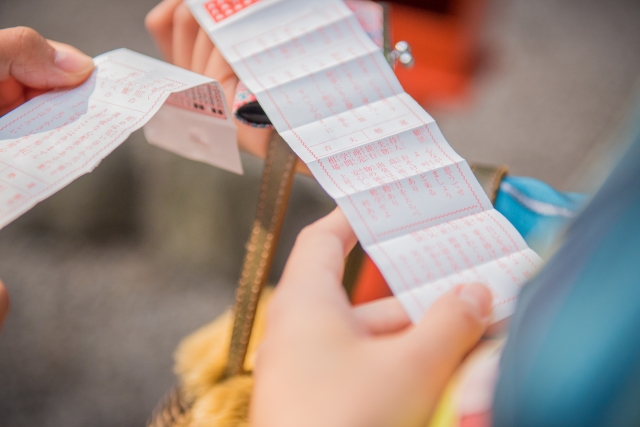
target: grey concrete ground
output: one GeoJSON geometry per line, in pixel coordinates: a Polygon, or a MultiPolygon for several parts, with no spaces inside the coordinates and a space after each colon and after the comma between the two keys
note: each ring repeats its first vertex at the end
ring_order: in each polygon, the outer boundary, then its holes
{"type": "MultiPolygon", "coordinates": [[[[141,426],[157,400],[174,381],[171,371],[171,353],[180,338],[211,319],[229,304],[253,210],[261,163],[246,157],[247,174],[241,178],[203,165],[181,160],[146,145],[139,132],[96,169],[0,232],[0,276],[7,283],[13,298],[13,309],[0,339],[0,427],[45,426],[141,426]]],[[[640,70],[640,4],[631,0],[495,0],[485,29],[490,61],[479,79],[471,104],[432,112],[453,146],[468,159],[507,164],[514,173],[537,177],[566,189],[589,153],[606,144],[627,110],[640,70]]],[[[142,28],[143,17],[157,0],[0,0],[0,28],[17,25],[32,26],[49,38],[70,43],[93,55],[122,46],[155,56],[154,47],[142,28]]],[[[311,180],[299,179],[296,187],[275,275],[281,267],[298,228],[331,209],[331,203],[311,180]]]]}

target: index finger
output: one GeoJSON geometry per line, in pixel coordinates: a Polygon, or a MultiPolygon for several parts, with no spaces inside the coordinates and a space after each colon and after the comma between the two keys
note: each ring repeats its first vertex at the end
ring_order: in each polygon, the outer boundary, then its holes
{"type": "Polygon", "coordinates": [[[315,293],[325,293],[330,289],[340,288],[344,265],[344,259],[356,243],[357,239],[346,218],[340,209],[336,208],[333,212],[315,223],[305,228],[300,234],[297,239],[284,271],[280,286],[284,288],[294,287],[300,284],[305,284],[305,290],[315,293]]]}
{"type": "Polygon", "coordinates": [[[168,62],[172,62],[173,50],[172,52],[173,29],[173,24],[174,11],[184,0],[165,0],[160,3],[148,13],[145,19],[145,24],[148,31],[154,39],[163,56],[168,62]]]}

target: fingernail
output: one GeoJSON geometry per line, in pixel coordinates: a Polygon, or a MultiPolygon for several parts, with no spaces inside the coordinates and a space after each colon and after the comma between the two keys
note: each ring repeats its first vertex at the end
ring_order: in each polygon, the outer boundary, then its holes
{"type": "Polygon", "coordinates": [[[490,293],[483,285],[475,284],[466,284],[459,287],[458,292],[459,298],[468,304],[479,319],[484,322],[488,322],[492,314],[492,298],[490,293]]]}
{"type": "Polygon", "coordinates": [[[57,67],[66,72],[79,74],[87,71],[93,67],[93,61],[89,56],[73,51],[68,51],[56,50],[54,60],[57,67]]]}

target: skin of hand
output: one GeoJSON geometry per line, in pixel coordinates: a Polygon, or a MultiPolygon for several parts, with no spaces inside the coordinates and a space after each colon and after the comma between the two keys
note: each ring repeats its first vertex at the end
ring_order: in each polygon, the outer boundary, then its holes
{"type": "MultiPolygon", "coordinates": [[[[232,106],[236,89],[239,80],[229,65],[207,35],[201,28],[187,7],[182,0],[164,0],[148,13],[145,23],[148,30],[166,60],[178,66],[217,80],[221,85],[224,91],[227,105],[232,106]]],[[[273,131],[269,129],[255,128],[235,120],[238,131],[238,144],[242,150],[262,158],[266,155],[269,139],[273,131]]],[[[297,167],[298,171],[310,175],[308,168],[302,162],[298,162],[297,167]]]]}
{"type": "MultiPolygon", "coordinates": [[[[33,29],[22,27],[0,29],[0,117],[31,99],[52,89],[76,86],[88,78],[94,67],[92,59],[69,45],[46,40],[33,29]]],[[[0,329],[9,310],[9,297],[5,286],[0,281],[0,329]]]]}
{"type": "Polygon", "coordinates": [[[69,45],[46,40],[33,29],[21,27],[0,30],[0,117],[27,101],[39,95],[52,89],[76,86],[86,80],[92,72],[94,67],[92,59],[69,45]]]}
{"type": "Polygon", "coordinates": [[[251,426],[256,427],[327,427],[389,427],[425,425],[449,379],[466,355],[477,343],[490,323],[492,298],[488,288],[478,284],[459,285],[436,301],[418,325],[412,325],[398,302],[394,298],[352,308],[341,284],[345,257],[357,240],[342,212],[337,208],[333,213],[302,231],[291,254],[283,275],[268,309],[266,334],[258,353],[255,371],[255,387],[251,405],[251,426]]]}

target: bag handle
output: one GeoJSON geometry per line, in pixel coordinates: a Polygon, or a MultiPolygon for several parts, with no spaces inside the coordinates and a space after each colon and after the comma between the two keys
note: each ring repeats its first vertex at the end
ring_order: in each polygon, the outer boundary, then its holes
{"type": "Polygon", "coordinates": [[[277,132],[273,132],[268,148],[262,178],[256,215],[246,251],[242,270],[237,289],[234,310],[234,322],[225,377],[240,375],[244,373],[244,363],[258,303],[263,288],[267,281],[279,239],[293,181],[297,156],[277,132]]]}

